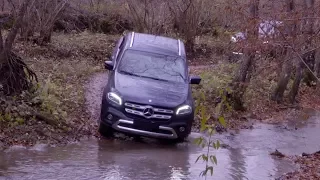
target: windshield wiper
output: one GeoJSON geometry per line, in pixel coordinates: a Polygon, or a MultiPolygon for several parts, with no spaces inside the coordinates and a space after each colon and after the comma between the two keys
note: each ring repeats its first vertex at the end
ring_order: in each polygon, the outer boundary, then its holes
{"type": "Polygon", "coordinates": [[[130,72],[125,71],[121,71],[119,72],[127,75],[131,75],[133,76],[142,77],[138,75],[130,72]]]}
{"type": "Polygon", "coordinates": [[[168,80],[157,78],[155,77],[143,76],[129,72],[125,71],[121,71],[119,72],[127,75],[130,75],[138,77],[146,78],[160,81],[168,82],[168,80]]]}
{"type": "Polygon", "coordinates": [[[146,76],[139,76],[141,77],[155,80],[161,81],[168,82],[168,80],[158,78],[146,76]]]}

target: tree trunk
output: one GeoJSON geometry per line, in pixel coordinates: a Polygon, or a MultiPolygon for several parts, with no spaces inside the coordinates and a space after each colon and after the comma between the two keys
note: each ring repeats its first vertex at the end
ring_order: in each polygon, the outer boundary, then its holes
{"type": "Polygon", "coordinates": [[[1,0],[1,11],[4,11],[5,5],[5,0],[1,0]]]}
{"type": "MultiPolygon", "coordinates": [[[[315,27],[314,29],[315,23],[315,19],[313,18],[315,15],[315,0],[305,0],[305,5],[306,17],[307,17],[305,21],[305,39],[308,39],[308,45],[306,46],[311,46],[313,38],[311,37],[313,36],[315,32],[315,27]]],[[[312,67],[314,74],[318,77],[319,77],[320,61],[320,53],[319,49],[314,50],[316,51],[310,52],[311,60],[309,57],[307,64],[310,64],[312,67]]],[[[316,77],[310,72],[307,73],[310,74],[311,74],[313,80],[316,80],[316,77]]],[[[309,56],[308,54],[307,57],[309,56]]],[[[319,83],[318,81],[317,84],[319,83]]]]}
{"type": "MultiPolygon", "coordinates": [[[[315,70],[314,68],[315,73],[318,78],[320,77],[320,50],[317,49],[315,52],[315,70]]],[[[316,83],[319,84],[319,83],[320,82],[316,83]]]]}
{"type": "Polygon", "coordinates": [[[250,68],[252,72],[252,66],[254,59],[254,55],[252,54],[248,55],[250,56],[245,55],[244,54],[243,59],[238,71],[238,72],[233,81],[232,85],[233,89],[232,98],[233,104],[233,108],[238,111],[240,111],[244,110],[243,103],[242,99],[247,86],[246,83],[249,83],[250,79],[250,68]]]}
{"type": "Polygon", "coordinates": [[[23,90],[29,89],[33,79],[37,79],[37,78],[33,71],[28,68],[21,58],[11,51],[15,39],[19,29],[20,29],[23,19],[25,13],[30,0],[25,0],[21,6],[19,10],[18,17],[16,17],[15,23],[8,34],[4,44],[0,41],[2,47],[3,47],[0,54],[0,83],[3,87],[4,93],[8,94],[19,93],[23,90]]]}
{"type": "MultiPolygon", "coordinates": [[[[8,60],[8,55],[12,48],[12,46],[13,44],[19,29],[21,27],[23,19],[23,17],[27,9],[27,7],[30,2],[30,0],[25,0],[23,4],[22,4],[18,14],[18,17],[14,17],[16,18],[16,21],[6,38],[5,42],[0,42],[3,43],[3,47],[0,53],[0,69],[3,69],[8,60]]],[[[3,40],[2,36],[1,39],[2,40],[3,40]]]]}
{"type": "MultiPolygon", "coordinates": [[[[273,100],[279,103],[281,103],[283,99],[284,93],[286,89],[291,76],[292,70],[292,66],[294,58],[293,56],[294,52],[291,48],[292,47],[287,47],[285,51],[286,54],[284,59],[285,61],[283,64],[282,71],[276,87],[272,95],[271,96],[271,100],[273,100]]],[[[286,32],[287,36],[293,40],[293,43],[295,39],[296,27],[295,22],[287,22],[286,25],[286,32]]],[[[286,0],[286,3],[287,11],[289,15],[293,15],[294,13],[295,5],[295,1],[293,0],[286,0]]]]}
{"type": "Polygon", "coordinates": [[[29,3],[30,3],[30,0],[25,0],[23,4],[22,4],[18,14],[17,20],[16,21],[9,33],[6,39],[4,49],[4,53],[7,54],[11,51],[12,47],[13,44],[19,30],[22,25],[23,21],[23,18],[26,11],[29,3]]]}
{"type": "Polygon", "coordinates": [[[292,54],[293,54],[292,50],[287,50],[287,51],[285,58],[283,58],[288,61],[284,62],[278,83],[271,97],[271,99],[279,103],[282,102],[284,93],[287,87],[287,85],[290,79],[292,71],[292,62],[287,60],[288,59],[292,58],[292,54]]]}
{"type": "Polygon", "coordinates": [[[295,77],[291,90],[289,94],[289,99],[291,103],[295,103],[295,100],[299,90],[300,84],[302,78],[303,72],[303,68],[304,64],[301,62],[300,64],[299,62],[296,68],[295,77]]]}
{"type": "Polygon", "coordinates": [[[255,57],[255,42],[258,37],[258,27],[257,23],[259,6],[259,0],[251,0],[251,2],[249,10],[251,17],[250,19],[252,23],[248,31],[248,37],[247,42],[248,40],[249,47],[245,47],[244,53],[242,56],[241,63],[237,73],[233,80],[232,85],[233,92],[232,95],[233,108],[236,110],[244,110],[243,103],[243,96],[245,92],[247,85],[245,84],[250,82],[251,74],[250,76],[249,70],[253,71],[252,67],[255,57]]]}
{"type": "Polygon", "coordinates": [[[45,30],[41,30],[40,33],[40,37],[39,37],[37,42],[39,46],[40,45],[43,45],[51,42],[52,30],[53,29],[43,29],[45,30]]]}

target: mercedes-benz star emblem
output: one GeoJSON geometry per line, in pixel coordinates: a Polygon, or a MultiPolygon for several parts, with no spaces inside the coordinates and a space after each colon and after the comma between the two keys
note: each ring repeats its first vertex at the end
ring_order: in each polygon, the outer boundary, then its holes
{"type": "Polygon", "coordinates": [[[147,109],[146,107],[143,111],[143,113],[146,117],[150,117],[154,114],[154,110],[152,108],[148,107],[147,109]]]}

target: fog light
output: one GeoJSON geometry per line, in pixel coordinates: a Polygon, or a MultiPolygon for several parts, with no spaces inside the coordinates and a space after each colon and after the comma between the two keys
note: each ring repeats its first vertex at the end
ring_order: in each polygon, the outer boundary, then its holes
{"type": "Polygon", "coordinates": [[[179,130],[180,132],[184,132],[185,130],[185,128],[184,127],[180,127],[179,130]]]}
{"type": "Polygon", "coordinates": [[[110,114],[107,116],[108,120],[112,120],[113,116],[114,115],[110,114]]]}

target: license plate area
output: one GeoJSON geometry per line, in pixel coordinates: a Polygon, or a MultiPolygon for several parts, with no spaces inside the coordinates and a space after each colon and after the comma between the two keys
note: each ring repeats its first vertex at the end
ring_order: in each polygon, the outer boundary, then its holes
{"type": "Polygon", "coordinates": [[[144,130],[149,131],[155,131],[159,129],[159,124],[154,122],[149,121],[148,123],[148,121],[144,121],[134,120],[133,127],[136,129],[144,130]]]}

